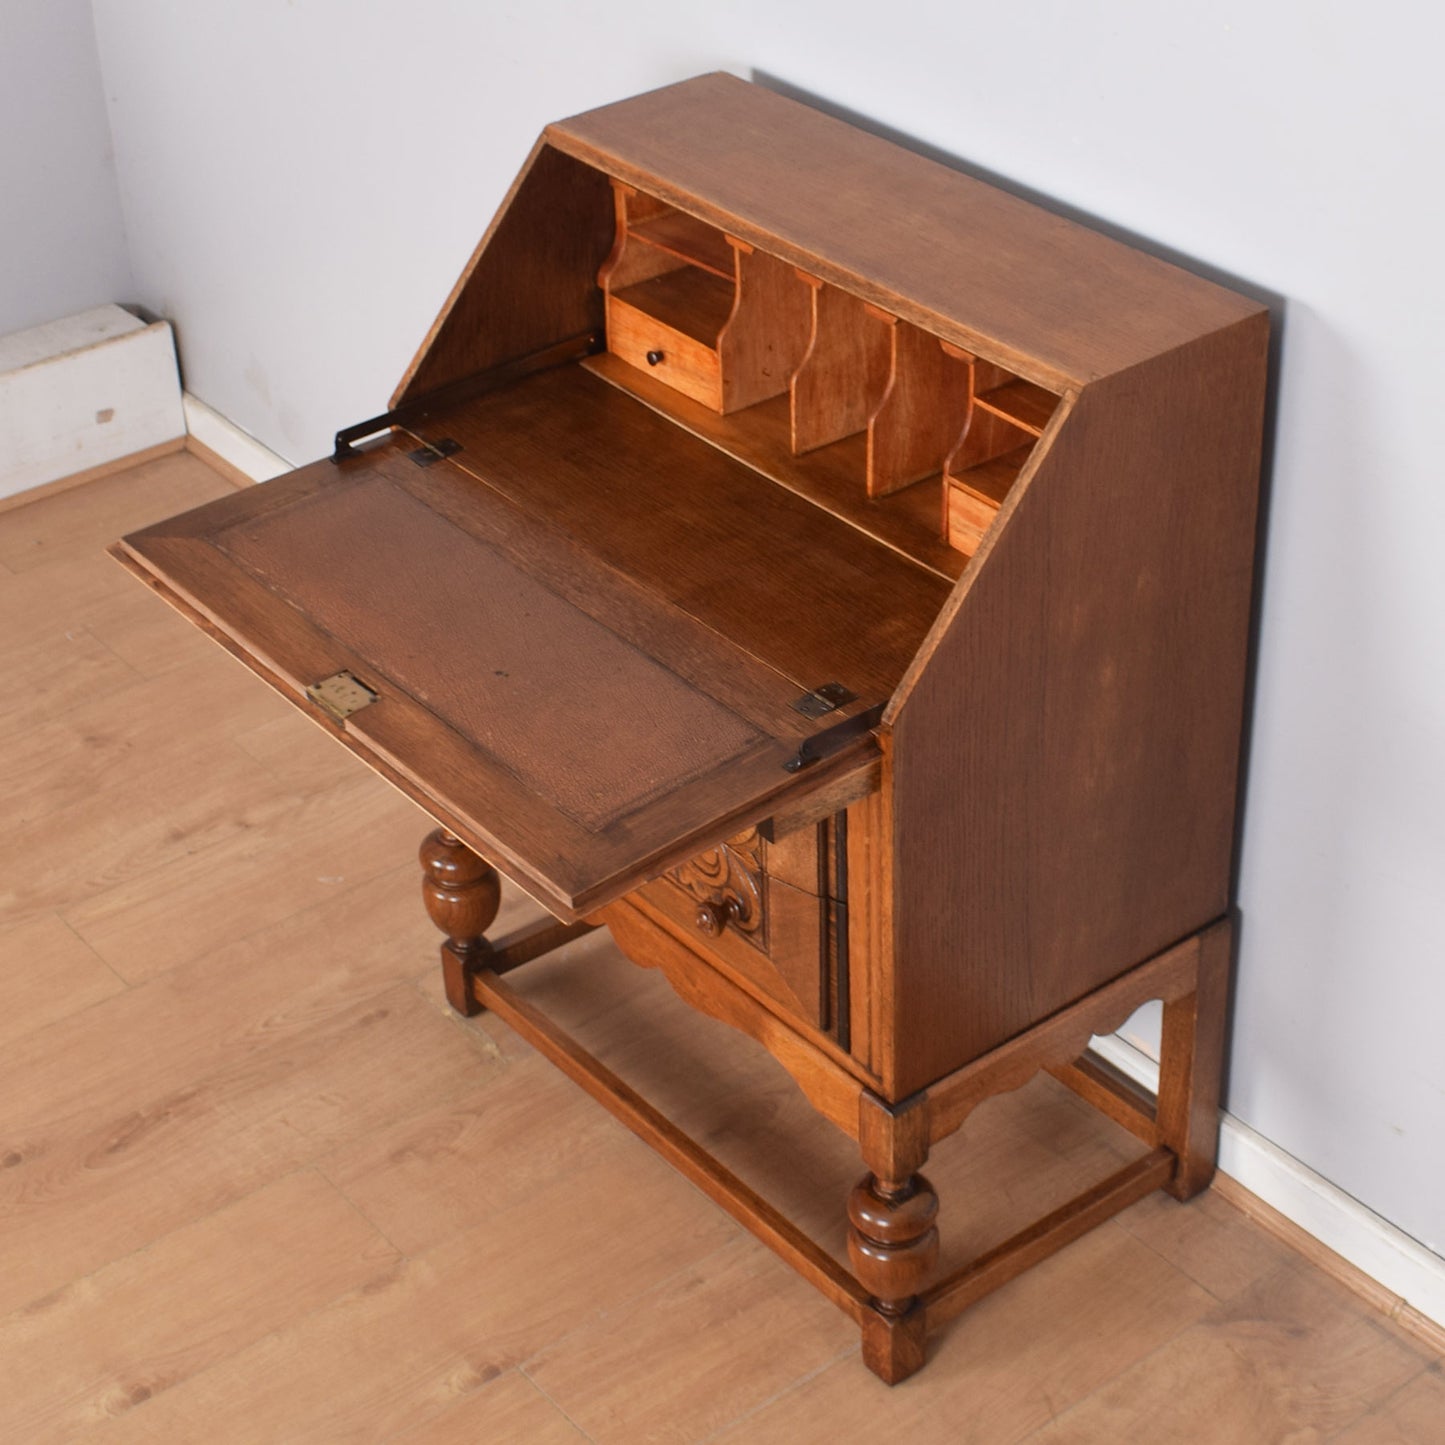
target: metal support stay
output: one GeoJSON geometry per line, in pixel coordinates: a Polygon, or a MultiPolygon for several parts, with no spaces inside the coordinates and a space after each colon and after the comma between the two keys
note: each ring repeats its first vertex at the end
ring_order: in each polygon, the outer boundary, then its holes
{"type": "Polygon", "coordinates": [[[601,350],[604,341],[600,332],[587,332],[531,354],[447,384],[377,416],[344,428],[336,433],[331,461],[339,463],[360,454],[357,444],[398,427],[412,427],[431,415],[511,383],[537,371],[578,360],[601,350]]]}

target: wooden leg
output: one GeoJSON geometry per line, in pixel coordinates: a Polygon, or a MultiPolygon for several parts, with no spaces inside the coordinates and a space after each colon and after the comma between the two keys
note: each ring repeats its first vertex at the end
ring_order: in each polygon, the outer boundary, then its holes
{"type": "Polygon", "coordinates": [[[1161,1045],[1161,1070],[1157,1115],[1162,1142],[1175,1153],[1179,1164],[1174,1178],[1165,1188],[1179,1200],[1189,1200],[1209,1186],[1215,1172],[1219,1127],[1219,1113],[1232,943],[1232,924],[1226,919],[1201,935],[1195,991],[1164,1006],[1161,1045]]]}
{"type": "Polygon", "coordinates": [[[924,1305],[919,1296],[935,1270],[939,1254],[939,1236],[935,1223],[939,1200],[930,1183],[916,1169],[926,1161],[928,1146],[926,1104],[898,1111],[866,1092],[860,1106],[860,1144],[870,1171],[854,1188],[848,1200],[848,1253],[857,1279],[870,1296],[870,1308],[861,1325],[864,1363],[890,1385],[916,1372],[924,1364],[926,1323],[924,1305]]]}
{"type": "Polygon", "coordinates": [[[470,988],[470,971],[484,964],[491,951],[484,934],[497,915],[500,903],[500,880],[495,870],[451,833],[438,828],[425,837],[419,854],[423,869],[422,894],[430,919],[446,937],[441,952],[445,994],[452,1007],[468,1017],[481,1012],[470,988]]]}
{"type": "Polygon", "coordinates": [[[867,1368],[889,1385],[900,1383],[922,1368],[926,1354],[926,1331],[925,1308],[922,1301],[916,1301],[903,1315],[887,1315],[876,1309],[870,1310],[864,1317],[862,1324],[862,1357],[867,1368]]]}

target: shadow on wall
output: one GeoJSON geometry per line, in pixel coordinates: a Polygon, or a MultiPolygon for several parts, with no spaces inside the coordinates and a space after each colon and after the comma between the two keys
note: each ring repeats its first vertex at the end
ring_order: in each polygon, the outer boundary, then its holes
{"type": "MultiPolygon", "coordinates": [[[[1249,860],[1252,888],[1270,894],[1270,917],[1251,938],[1245,919],[1242,983],[1252,969],[1293,954],[1308,958],[1309,994],[1286,998],[1277,979],[1257,977],[1246,991],[1255,1001],[1240,1037],[1253,1045],[1248,1115],[1307,1121],[1315,1133],[1292,1149],[1348,1193],[1368,1202],[1371,1182],[1336,1153],[1344,1122],[1361,1123],[1361,1101],[1379,1080],[1363,1081],[1358,1060],[1322,1068],[1322,1055],[1339,1056],[1342,1033],[1366,1059],[1400,1039],[1411,983],[1396,958],[1382,955],[1379,931],[1358,906],[1360,885],[1380,889],[1379,859],[1370,842],[1408,829],[1417,842],[1401,851],[1426,859],[1433,853],[1439,827],[1427,786],[1411,798],[1382,787],[1393,775],[1368,763],[1385,745],[1373,704],[1398,690],[1398,659],[1388,598],[1393,584],[1388,528],[1360,484],[1380,475],[1381,461],[1370,439],[1385,436],[1390,422],[1378,390],[1389,381],[1371,374],[1341,330],[1301,301],[1288,303],[1293,354],[1286,405],[1292,464],[1283,472],[1280,508],[1293,524],[1274,539],[1275,566],[1295,617],[1308,616],[1308,629],[1272,617],[1269,698],[1273,722],[1257,761],[1261,814],[1274,820],[1270,836],[1251,840],[1258,853],[1249,860]],[[1324,674],[1312,685],[1306,724],[1300,728],[1307,674],[1324,674]],[[1267,1028],[1265,1015],[1290,1019],[1292,1028],[1267,1028]],[[1306,931],[1283,932],[1291,918],[1308,920],[1306,931]],[[1362,965],[1369,966],[1369,986],[1362,987],[1362,965]]],[[[1419,1170],[1418,1200],[1440,1198],[1424,1150],[1407,1167],[1419,1170]]],[[[1382,1093],[1375,1106],[1380,1117],[1397,1118],[1401,1106],[1382,1093]]],[[[1423,1089],[1432,1086],[1418,1057],[1414,1075],[1423,1089]]]]}

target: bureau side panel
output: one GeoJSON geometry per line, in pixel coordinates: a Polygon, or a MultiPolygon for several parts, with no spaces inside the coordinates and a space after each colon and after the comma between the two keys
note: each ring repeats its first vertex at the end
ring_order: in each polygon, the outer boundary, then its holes
{"type": "Polygon", "coordinates": [[[1228,906],[1249,625],[1268,325],[1264,313],[1086,388],[980,564],[962,582],[895,706],[893,742],[895,895],[892,1007],[881,1064],[897,1098],[958,1067],[1218,916],[1228,906]]]}
{"type": "Polygon", "coordinates": [[[524,357],[564,340],[603,327],[602,297],[595,278],[614,240],[614,218],[611,185],[605,175],[549,146],[539,143],[478,247],[392,398],[392,406],[496,365],[524,357]]]}

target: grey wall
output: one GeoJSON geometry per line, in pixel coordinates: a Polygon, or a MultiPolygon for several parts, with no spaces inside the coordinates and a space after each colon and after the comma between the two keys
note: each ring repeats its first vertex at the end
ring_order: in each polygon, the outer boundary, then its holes
{"type": "Polygon", "coordinates": [[[539,129],[547,120],[705,69],[757,70],[1286,299],[1257,702],[1240,886],[1244,919],[1229,1107],[1250,1125],[1438,1251],[1445,1248],[1445,961],[1439,915],[1445,892],[1445,570],[1438,558],[1445,517],[1437,415],[1445,385],[1438,258],[1445,252],[1440,156],[1445,149],[1445,93],[1437,74],[1445,21],[1427,6],[1268,3],[1162,6],[1143,0],[1020,4],[738,0],[727,6],[634,1],[480,7],[454,0],[393,4],[94,0],[131,253],[141,299],[176,322],[189,387],[274,448],[298,461],[322,454],[335,427],[380,410],[539,129]]]}
{"type": "Polygon", "coordinates": [[[131,281],[89,0],[4,0],[0,5],[0,336],[104,303],[131,300],[131,281]]]}

